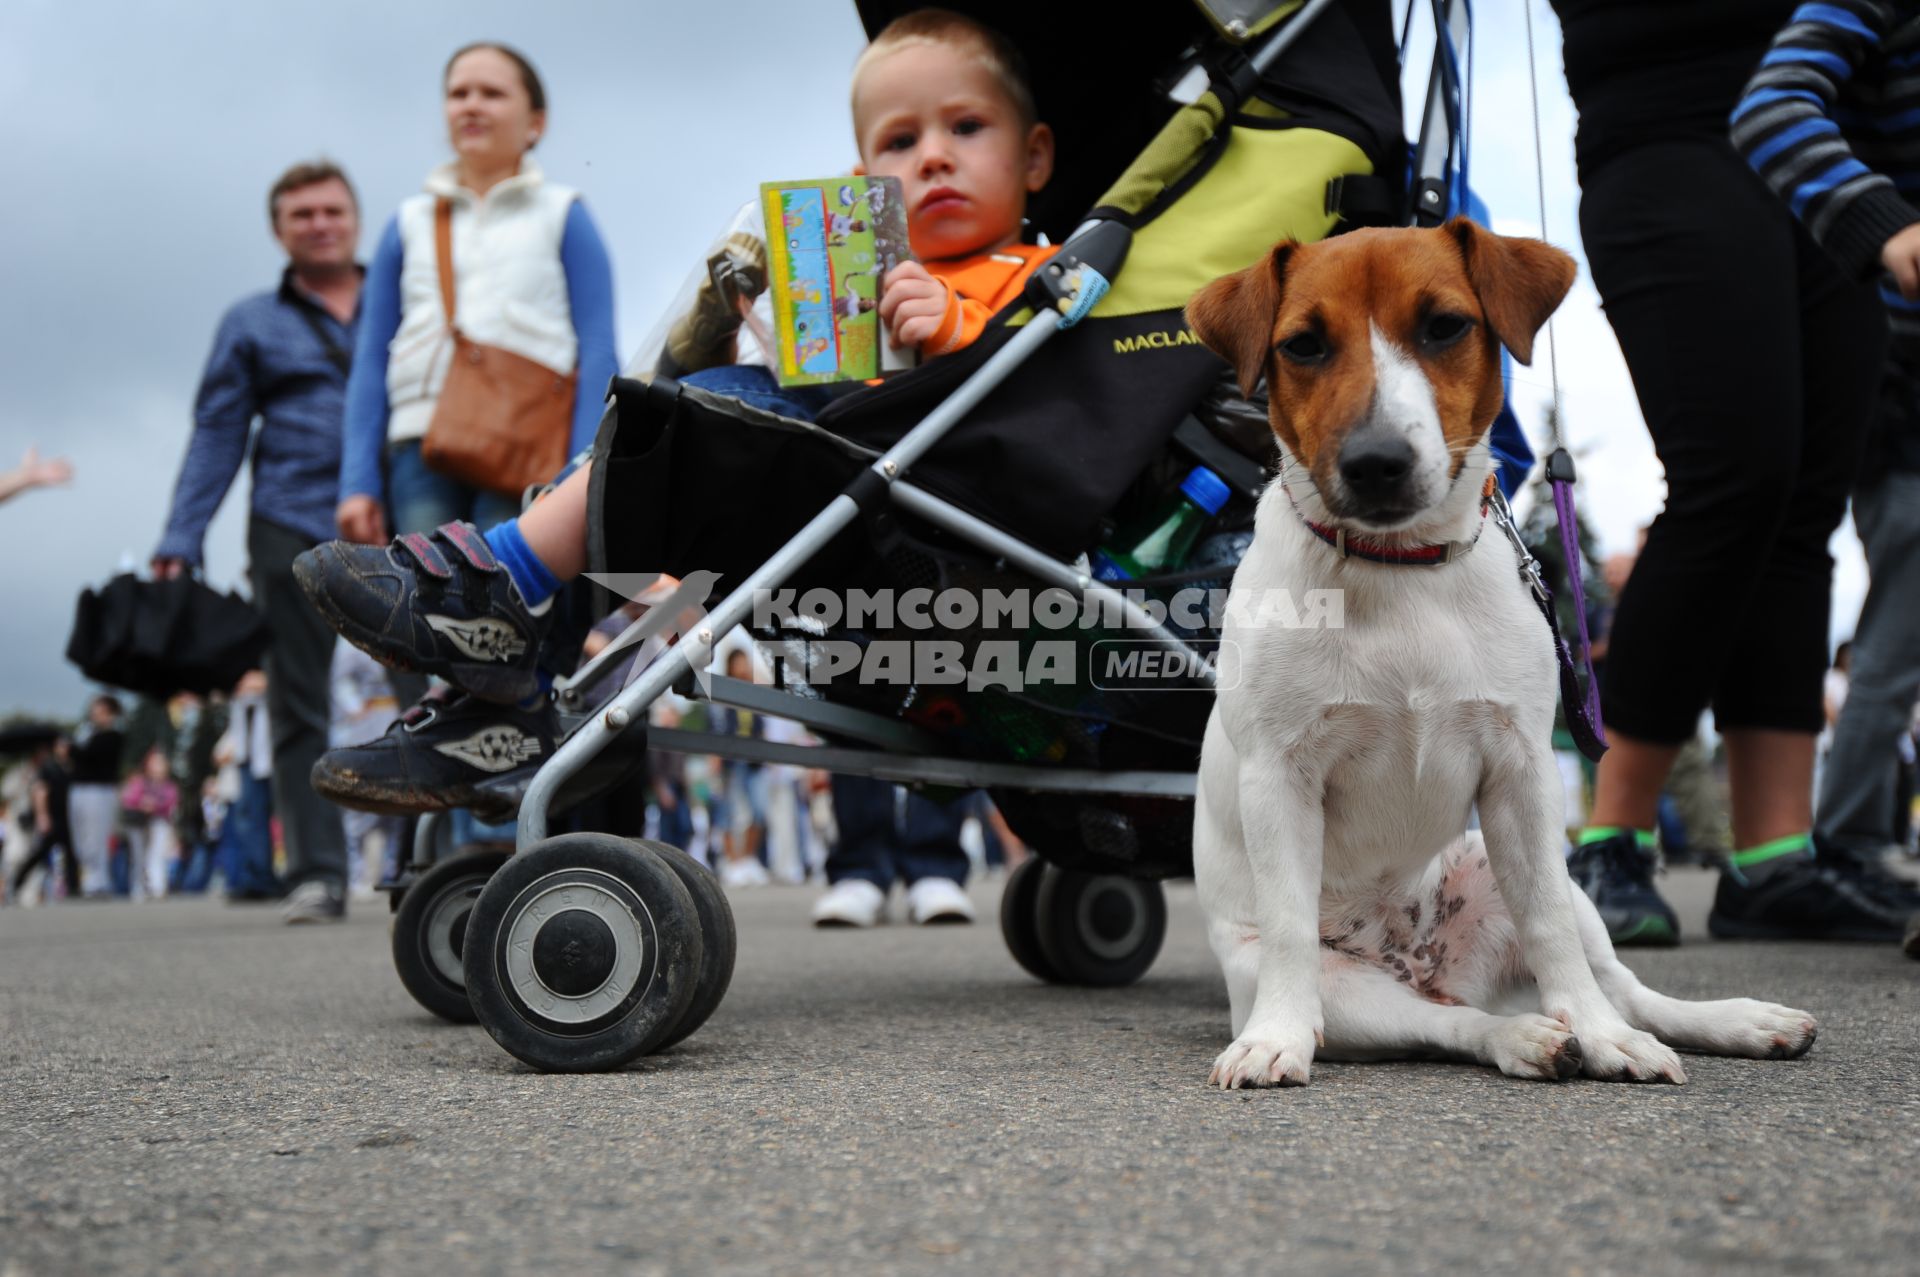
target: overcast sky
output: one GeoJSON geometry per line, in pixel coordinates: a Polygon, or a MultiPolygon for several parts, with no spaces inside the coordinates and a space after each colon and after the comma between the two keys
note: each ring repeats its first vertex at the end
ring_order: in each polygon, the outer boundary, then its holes
{"type": "MultiPolygon", "coordinates": [[[[347,167],[361,193],[365,255],[387,216],[447,154],[439,104],[439,70],[452,49],[474,39],[504,39],[532,57],[547,85],[551,120],[538,157],[551,179],[580,188],[613,254],[622,359],[642,339],[716,231],[762,180],[838,171],[853,160],[845,102],[848,70],[864,39],[851,0],[725,0],[525,3],[337,0],[319,7],[219,0],[7,0],[0,8],[0,117],[10,121],[9,197],[0,202],[0,466],[12,466],[29,443],[74,460],[77,482],[1,505],[0,708],[76,715],[88,689],[62,656],[76,593],[129,559],[144,564],[161,532],[190,427],[191,401],[218,317],[235,299],[274,283],[284,260],[267,231],[263,192],[293,160],[327,154],[347,167]]],[[[1625,548],[1662,500],[1660,477],[1617,348],[1584,274],[1556,324],[1569,433],[1585,460],[1580,498],[1609,548],[1625,548]]],[[[1473,177],[1502,230],[1538,233],[1523,2],[1480,0],[1473,119],[1473,177]]],[[[1558,29],[1544,0],[1531,0],[1540,75],[1549,239],[1578,251],[1571,112],[1561,79],[1558,29]]],[[[246,478],[242,472],[207,539],[208,578],[225,588],[243,581],[246,478]]],[[[1546,360],[1520,372],[1513,399],[1532,430],[1549,395],[1546,360]]],[[[1835,631],[1850,632],[1864,574],[1847,535],[1835,631]]]]}

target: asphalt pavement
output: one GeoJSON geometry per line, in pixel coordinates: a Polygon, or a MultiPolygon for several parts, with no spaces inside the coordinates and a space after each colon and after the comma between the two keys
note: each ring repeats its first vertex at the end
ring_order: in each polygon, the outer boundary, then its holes
{"type": "Polygon", "coordinates": [[[346,926],[285,929],[271,911],[193,900],[0,911],[0,1277],[76,1273],[1113,1273],[1549,1271],[1561,1275],[1698,1271],[1912,1273],[1920,1267],[1920,966],[1888,947],[1719,944],[1704,938],[1708,875],[1679,870],[1663,881],[1682,910],[1687,946],[1628,958],[1654,987],[1682,996],[1758,995],[1814,1011],[1823,1028],[1812,1054],[1796,1062],[1689,1059],[1686,1087],[1525,1083],[1462,1064],[1318,1064],[1306,1090],[1222,1093],[1202,1084],[1227,1035],[1226,1000],[1189,886],[1171,888],[1173,927],[1157,965],[1138,986],[1099,992],[1042,986],[1014,966],[991,919],[998,883],[974,888],[984,921],[973,927],[816,933],[805,920],[812,893],[777,886],[736,893],[740,961],[730,997],[703,1030],[676,1049],[610,1076],[539,1076],[498,1049],[481,1028],[445,1025],[417,1009],[392,974],[384,903],[358,904],[346,926]]]}

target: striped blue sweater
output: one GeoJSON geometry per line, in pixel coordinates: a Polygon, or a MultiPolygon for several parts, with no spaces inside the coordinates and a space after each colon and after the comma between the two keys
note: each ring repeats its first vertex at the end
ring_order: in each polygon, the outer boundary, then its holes
{"type": "MultiPolygon", "coordinates": [[[[1920,5],[1916,0],[1823,0],[1799,5],[1754,74],[1731,118],[1733,142],[1745,158],[1849,275],[1863,280],[1882,276],[1881,252],[1888,239],[1920,218],[1920,5]]],[[[1920,303],[1904,300],[1889,279],[1881,280],[1897,335],[1920,339],[1920,303]]]]}

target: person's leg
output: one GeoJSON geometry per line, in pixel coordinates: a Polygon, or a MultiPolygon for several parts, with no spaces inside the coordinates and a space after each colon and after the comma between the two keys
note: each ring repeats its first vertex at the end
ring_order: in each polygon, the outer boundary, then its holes
{"type": "Polygon", "coordinates": [[[456,481],[430,470],[421,458],[421,444],[418,439],[394,445],[388,453],[388,503],[394,535],[429,532],[443,524],[462,518],[467,508],[466,490],[456,481]]]}
{"type": "Polygon", "coordinates": [[[916,924],[972,922],[976,912],[962,889],[971,866],[959,839],[967,808],[964,802],[939,803],[910,792],[906,795],[901,834],[901,845],[895,861],[907,886],[908,919],[916,924]]]}
{"type": "Polygon", "coordinates": [[[483,530],[511,521],[519,517],[522,512],[521,498],[517,495],[511,496],[484,490],[469,490],[467,508],[461,517],[483,530]]]}
{"type": "Polygon", "coordinates": [[[1649,433],[1667,474],[1668,497],[1617,603],[1609,644],[1602,713],[1611,748],[1597,766],[1592,810],[1569,867],[1604,916],[1615,943],[1674,943],[1678,921],[1651,884],[1658,798],[1680,747],[1693,735],[1733,647],[1747,638],[1733,623],[1748,611],[1800,470],[1802,433],[1797,265],[1791,219],[1728,146],[1699,143],[1640,147],[1588,174],[1579,216],[1594,278],[1632,376],[1649,433]]]}
{"type": "Polygon", "coordinates": [[[143,823],[125,829],[128,887],[128,895],[135,901],[144,901],[149,896],[148,873],[148,863],[150,847],[149,829],[143,823]]]}
{"type": "Polygon", "coordinates": [[[1692,736],[1735,646],[1750,639],[1734,623],[1747,615],[1799,479],[1803,436],[1799,294],[1792,220],[1728,147],[1701,144],[1644,147],[1601,169],[1582,196],[1581,221],[1595,280],[1630,370],[1653,443],[1667,474],[1668,498],[1620,596],[1609,643],[1603,714],[1612,747],[1600,764],[1592,822],[1651,829],[1659,793],[1678,748],[1692,736]]]}
{"type": "Polygon", "coordinates": [[[896,838],[893,786],[887,782],[866,777],[835,774],[830,780],[838,837],[829,849],[825,870],[830,885],[849,879],[860,879],[871,883],[883,892],[891,888],[895,877],[894,847],[896,838]]]}
{"type": "Polygon", "coordinates": [[[925,878],[944,879],[960,884],[965,882],[971,865],[958,837],[967,812],[964,802],[940,803],[909,792],[906,799],[899,851],[895,858],[902,878],[910,887],[925,878]]]}
{"type": "Polygon", "coordinates": [[[113,786],[89,783],[72,785],[69,792],[69,821],[75,853],[80,863],[83,893],[89,896],[105,895],[111,892],[109,843],[117,810],[117,795],[113,786]]]}
{"type": "Polygon", "coordinates": [[[591,478],[591,462],[578,468],[550,492],[517,517],[518,530],[526,545],[557,580],[567,581],[579,576],[587,566],[588,539],[587,534],[588,506],[591,478]]]}
{"type": "Polygon", "coordinates": [[[150,897],[161,898],[168,894],[168,885],[173,873],[177,856],[176,843],[170,821],[161,819],[147,821],[147,886],[150,897]]]}
{"type": "Polygon", "coordinates": [[[42,889],[42,896],[51,899],[50,885],[56,869],[53,861],[58,845],[50,835],[39,835],[33,839],[27,855],[16,868],[10,880],[10,893],[17,898],[34,869],[42,864],[46,865],[45,885],[42,889]]]}
{"type": "Polygon", "coordinates": [[[244,899],[265,899],[281,895],[283,888],[274,872],[271,826],[271,786],[268,780],[255,776],[243,765],[239,797],[227,818],[234,839],[235,871],[228,891],[244,899]]]}
{"type": "Polygon", "coordinates": [[[1920,475],[1896,472],[1872,479],[1853,494],[1854,522],[1866,552],[1870,583],[1855,632],[1849,692],[1833,737],[1815,825],[1823,840],[1878,855],[1894,840],[1895,761],[1899,739],[1909,729],[1913,706],[1920,693],[1920,475]]]}
{"type": "Polygon", "coordinates": [[[1747,760],[1732,774],[1735,851],[1810,831],[1814,740],[1823,725],[1822,684],[1828,661],[1827,645],[1833,563],[1827,546],[1846,509],[1848,495],[1859,469],[1885,360],[1885,312],[1874,288],[1843,279],[1829,259],[1796,224],[1796,371],[1800,437],[1794,481],[1782,508],[1778,533],[1765,547],[1752,547],[1761,567],[1747,607],[1736,618],[1736,636],[1714,692],[1715,719],[1729,742],[1730,765],[1737,751],[1763,756],[1747,760]],[[1760,792],[1742,794],[1742,775],[1749,776],[1760,792]]]}
{"type": "Polygon", "coordinates": [[[296,889],[308,881],[319,882],[343,900],[346,892],[346,839],[339,811],[315,792],[308,780],[314,764],[328,748],[329,681],[334,638],[330,628],[295,582],[293,560],[310,546],[303,537],[255,517],[249,527],[250,570],[256,603],[266,616],[272,639],[266,658],[268,716],[273,738],[273,805],[282,822],[288,865],[288,887],[296,889]]]}
{"type": "Polygon", "coordinates": [[[1838,850],[1817,853],[1811,837],[1811,791],[1815,737],[1824,720],[1822,702],[1832,565],[1827,548],[1858,466],[1884,353],[1885,315],[1872,289],[1841,279],[1829,260],[1801,233],[1798,244],[1802,306],[1798,319],[1805,445],[1779,533],[1765,555],[1760,588],[1739,623],[1743,640],[1729,659],[1715,693],[1715,711],[1734,766],[1734,851],[1717,889],[1708,927],[1717,935],[1752,938],[1900,940],[1907,914],[1920,907],[1920,895],[1878,866],[1838,850]]]}
{"type": "Polygon", "coordinates": [[[681,378],[681,384],[739,401],[753,408],[800,421],[811,422],[830,400],[830,394],[821,387],[782,387],[770,369],[755,365],[726,365],[703,370],[681,378]]]}

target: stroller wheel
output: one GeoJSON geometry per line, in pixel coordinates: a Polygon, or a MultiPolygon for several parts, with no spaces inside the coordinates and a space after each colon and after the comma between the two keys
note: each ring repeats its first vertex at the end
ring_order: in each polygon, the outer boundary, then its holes
{"type": "Polygon", "coordinates": [[[472,1023],[476,1018],[468,998],[463,963],[463,955],[471,911],[484,886],[510,858],[510,851],[486,848],[463,852],[435,863],[408,886],[390,923],[394,963],[402,984],[420,1005],[443,1019],[457,1023],[472,1023]]]}
{"type": "Polygon", "coordinates": [[[1021,967],[1036,978],[1049,983],[1062,982],[1061,973],[1047,958],[1040,945],[1038,901],[1042,878],[1048,866],[1038,858],[1030,856],[1010,873],[1004,886],[1000,907],[1000,920],[1003,937],[1010,952],[1021,967]]]}
{"type": "Polygon", "coordinates": [[[693,899],[702,937],[702,957],[692,999],[681,1018],[653,1050],[661,1051],[683,1040],[699,1029],[719,1006],[729,986],[736,958],[737,934],[730,904],[715,875],[685,852],[666,843],[644,841],[636,844],[649,850],[677,874],[693,899]]]}
{"type": "Polygon", "coordinates": [[[586,1072],[612,1070],[656,1048],[677,1027],[692,1001],[702,972],[703,941],[695,902],[679,875],[646,845],[606,834],[579,833],[557,836],[511,858],[481,893],[468,923],[463,967],[477,1020],[506,1051],[542,1071],[586,1072]]]}
{"type": "Polygon", "coordinates": [[[1101,987],[1123,986],[1137,980],[1149,969],[1164,940],[1167,922],[1166,898],[1159,883],[1117,875],[1095,874],[1048,865],[1039,883],[1036,905],[1037,933],[1040,948],[1061,982],[1101,987]]]}

